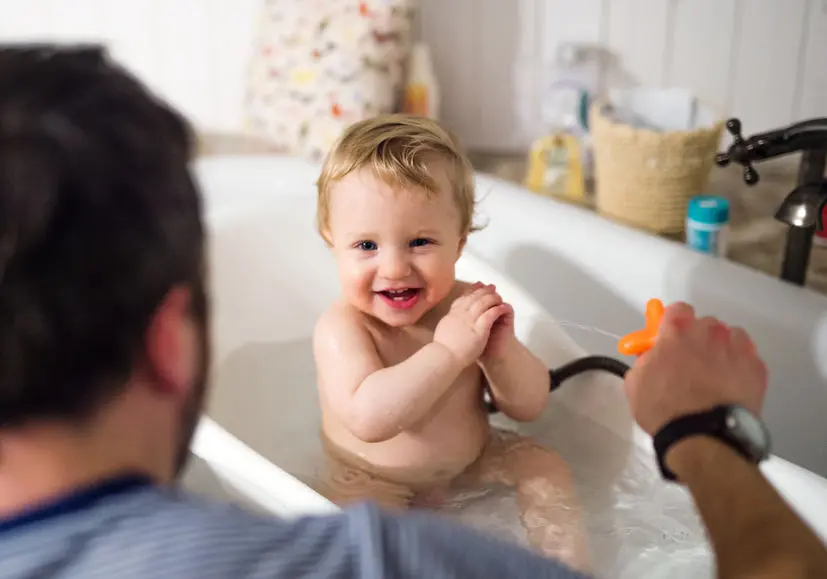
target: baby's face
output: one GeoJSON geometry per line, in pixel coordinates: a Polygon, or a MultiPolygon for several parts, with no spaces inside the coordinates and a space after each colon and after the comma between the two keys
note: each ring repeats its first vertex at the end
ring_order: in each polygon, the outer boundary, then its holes
{"type": "Polygon", "coordinates": [[[464,243],[464,237],[460,232],[460,218],[445,171],[437,165],[433,172],[440,187],[439,193],[429,196],[425,191],[414,189],[397,190],[375,177],[372,171],[363,169],[351,173],[334,185],[331,192],[328,237],[333,247],[345,299],[353,306],[391,326],[400,327],[415,323],[427,312],[448,296],[454,285],[454,267],[464,243]]]}

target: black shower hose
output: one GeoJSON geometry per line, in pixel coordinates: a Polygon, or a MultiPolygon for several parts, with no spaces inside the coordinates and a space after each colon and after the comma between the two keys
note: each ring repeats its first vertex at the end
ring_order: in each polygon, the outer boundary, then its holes
{"type": "MultiPolygon", "coordinates": [[[[549,369],[549,379],[550,381],[549,392],[553,392],[558,388],[567,380],[572,377],[585,372],[599,370],[624,378],[630,367],[630,366],[619,360],[607,356],[593,355],[576,359],[556,369],[549,369]]],[[[489,413],[496,413],[498,410],[492,400],[489,391],[485,392],[485,403],[489,413]]]]}

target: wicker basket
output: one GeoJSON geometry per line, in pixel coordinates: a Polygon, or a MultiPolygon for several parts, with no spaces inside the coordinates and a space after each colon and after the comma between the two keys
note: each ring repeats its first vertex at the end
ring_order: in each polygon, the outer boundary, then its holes
{"type": "Polygon", "coordinates": [[[684,231],[687,205],[690,198],[701,193],[707,184],[724,127],[724,120],[694,130],[658,132],[617,123],[603,114],[607,101],[598,101],[590,108],[590,127],[594,152],[597,211],[610,218],[646,230],[662,234],[679,234],[684,231]]]}

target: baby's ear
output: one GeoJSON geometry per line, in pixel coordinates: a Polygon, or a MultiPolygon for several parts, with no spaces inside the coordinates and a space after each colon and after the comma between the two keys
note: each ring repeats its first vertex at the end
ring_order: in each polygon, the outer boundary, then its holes
{"type": "Polygon", "coordinates": [[[461,256],[467,242],[467,235],[464,235],[460,238],[458,246],[457,259],[461,256]]]}
{"type": "Polygon", "coordinates": [[[328,248],[332,248],[333,247],[332,240],[329,229],[325,228],[327,229],[323,229],[319,230],[319,233],[328,248]]]}

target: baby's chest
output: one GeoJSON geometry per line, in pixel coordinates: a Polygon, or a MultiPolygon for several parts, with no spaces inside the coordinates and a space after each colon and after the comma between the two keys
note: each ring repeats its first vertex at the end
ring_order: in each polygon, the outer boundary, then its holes
{"type": "Polygon", "coordinates": [[[433,341],[433,332],[427,329],[422,329],[393,335],[374,335],[374,341],[377,351],[385,366],[393,366],[406,360],[415,354],[421,349],[433,341]]]}
{"type": "MultiPolygon", "coordinates": [[[[391,339],[379,340],[376,344],[378,353],[385,367],[393,366],[407,360],[433,341],[433,331],[423,331],[402,336],[395,336],[391,339]]],[[[455,383],[458,388],[458,393],[467,389],[476,390],[482,385],[483,374],[476,364],[472,364],[459,375],[455,383]]]]}

